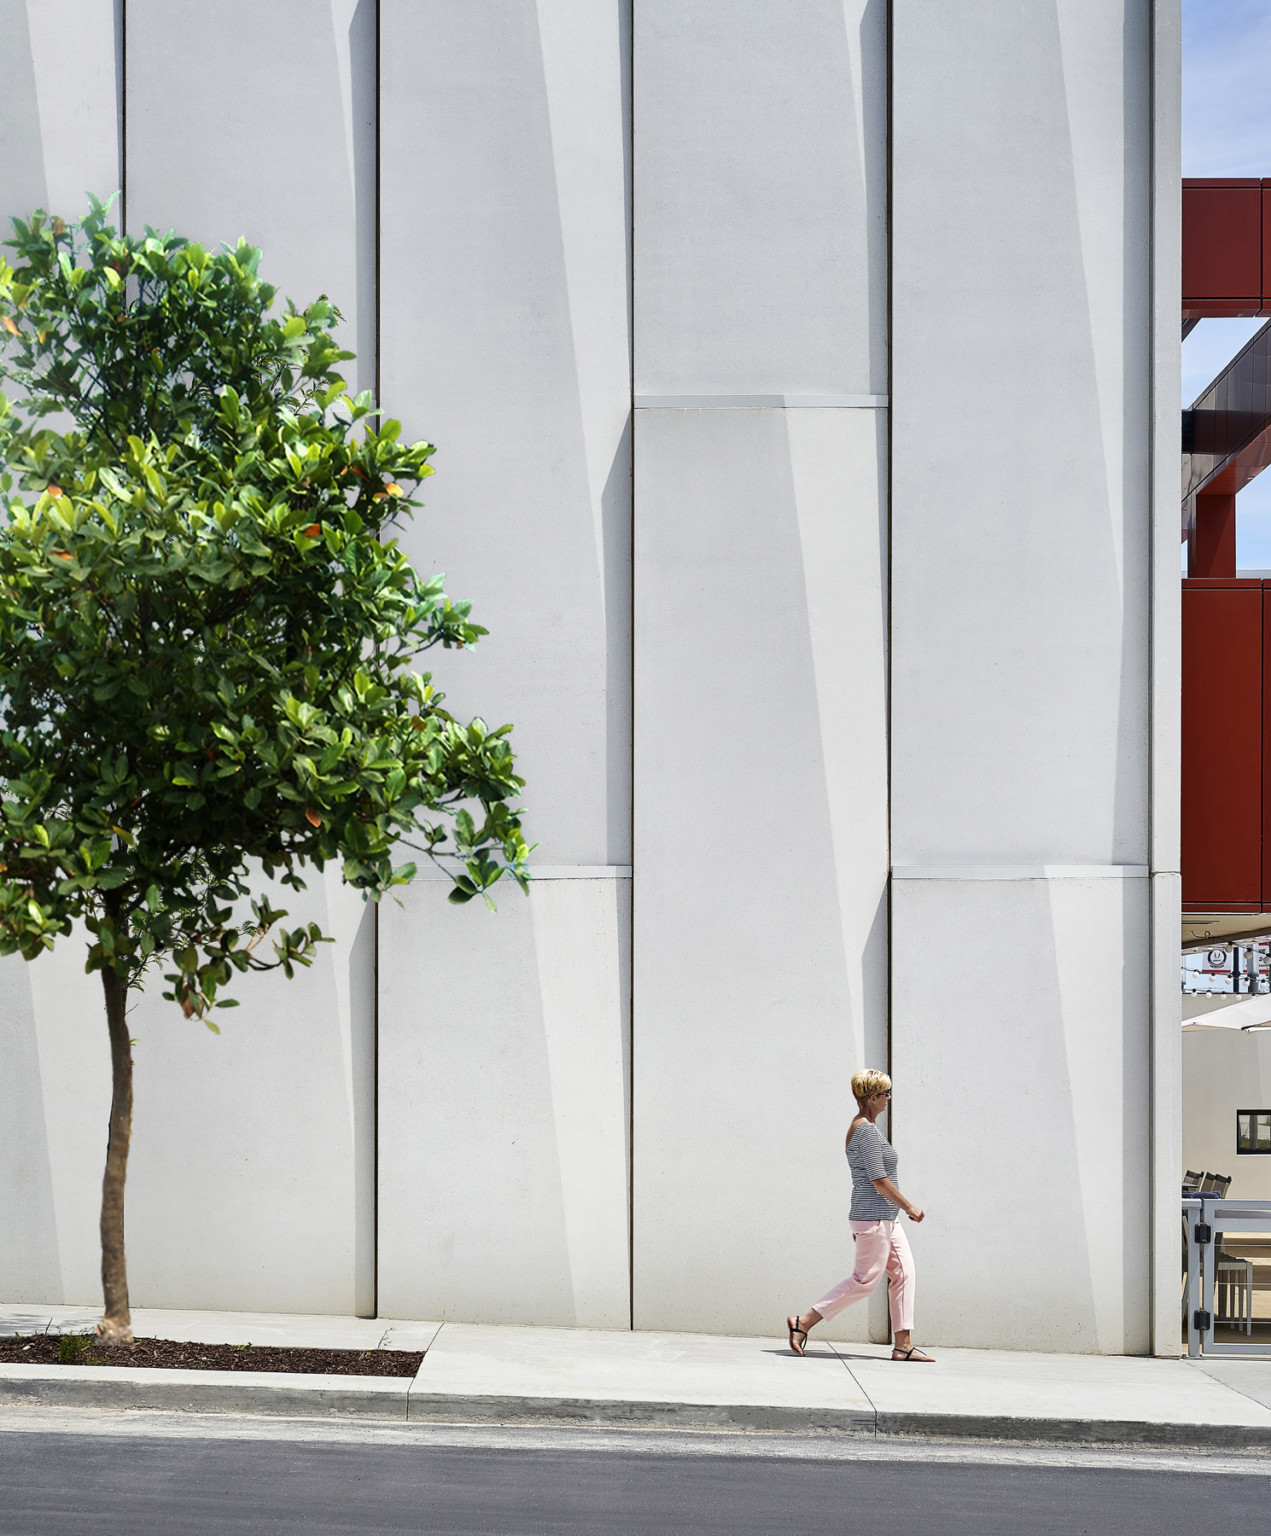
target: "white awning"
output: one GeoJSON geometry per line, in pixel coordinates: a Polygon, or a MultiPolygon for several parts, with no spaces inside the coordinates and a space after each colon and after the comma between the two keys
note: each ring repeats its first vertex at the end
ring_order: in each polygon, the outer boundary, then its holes
{"type": "Polygon", "coordinates": [[[1195,1016],[1184,1023],[1183,1029],[1254,1029],[1271,1026],[1271,994],[1257,996],[1195,1016]]]}

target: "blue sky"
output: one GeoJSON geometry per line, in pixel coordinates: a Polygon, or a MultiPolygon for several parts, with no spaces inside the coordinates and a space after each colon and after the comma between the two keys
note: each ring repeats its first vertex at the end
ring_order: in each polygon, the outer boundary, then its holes
{"type": "MultiPolygon", "coordinates": [[[[1182,160],[1184,176],[1271,176],[1271,4],[1268,0],[1183,0],[1183,71],[1182,160]]],[[[1183,403],[1188,405],[1264,320],[1203,320],[1183,346],[1183,403]]],[[[1239,494],[1237,501],[1238,564],[1243,569],[1271,569],[1271,473],[1268,469],[1239,494]]]]}

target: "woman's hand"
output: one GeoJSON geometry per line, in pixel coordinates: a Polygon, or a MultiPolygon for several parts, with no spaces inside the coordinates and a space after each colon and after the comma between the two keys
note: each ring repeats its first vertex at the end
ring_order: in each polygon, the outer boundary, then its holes
{"type": "Polygon", "coordinates": [[[887,1177],[872,1180],[874,1187],[879,1194],[902,1210],[912,1222],[919,1223],[924,1220],[925,1214],[923,1209],[912,1204],[887,1177]]]}

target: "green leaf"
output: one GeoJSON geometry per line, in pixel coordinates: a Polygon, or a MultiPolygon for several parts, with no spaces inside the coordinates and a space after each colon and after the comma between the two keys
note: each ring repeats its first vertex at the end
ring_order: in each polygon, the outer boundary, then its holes
{"type": "Polygon", "coordinates": [[[323,938],[314,925],[291,930],[271,949],[260,941],[287,916],[268,902],[269,879],[303,890],[305,873],[336,861],[345,879],[374,901],[416,875],[401,846],[455,847],[468,866],[450,896],[459,903],[487,894],[505,870],[524,887],[529,853],[517,807],[522,787],[506,728],[458,719],[446,709],[442,685],[464,673],[462,651],[485,634],[466,600],[450,600],[441,577],[415,571],[392,535],[430,471],[431,443],[408,443],[366,390],[352,399],[338,370],[349,357],[334,337],[341,318],[327,299],[279,315],[256,248],[208,249],[159,230],[121,236],[92,201],[81,225],[57,230],[43,214],[16,223],[11,266],[0,263],[0,310],[20,316],[19,335],[0,347],[0,663],[6,682],[0,705],[0,951],[35,957],[80,926],[89,930],[88,966],[137,983],[148,960],[172,962],[166,996],[201,1013],[231,1004],[218,991],[248,968],[308,966],[323,938]],[[446,676],[416,672],[421,651],[446,655],[446,676]],[[251,902],[262,932],[240,937],[233,919],[251,902]]]}

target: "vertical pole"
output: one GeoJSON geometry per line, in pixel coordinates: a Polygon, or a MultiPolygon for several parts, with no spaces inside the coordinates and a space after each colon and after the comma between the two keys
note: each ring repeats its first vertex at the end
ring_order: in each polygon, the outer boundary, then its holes
{"type": "Polygon", "coordinates": [[[1189,1202],[1184,1205],[1184,1228],[1187,1269],[1187,1280],[1184,1302],[1188,1352],[1189,1357],[1196,1358],[1200,1353],[1200,1338],[1196,1327],[1195,1316],[1200,1300],[1198,1248],[1195,1239],[1195,1226],[1198,1219],[1197,1208],[1189,1202]]]}
{"type": "Polygon", "coordinates": [[[1214,1345],[1214,1322],[1216,1259],[1212,1214],[1201,1199],[1201,1219],[1207,1229],[1207,1238],[1201,1245],[1202,1285],[1202,1307],[1209,1320],[1200,1335],[1201,1351],[1214,1345]]]}

